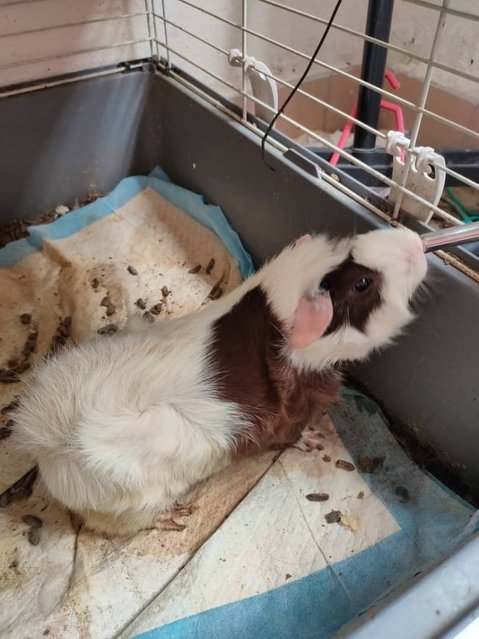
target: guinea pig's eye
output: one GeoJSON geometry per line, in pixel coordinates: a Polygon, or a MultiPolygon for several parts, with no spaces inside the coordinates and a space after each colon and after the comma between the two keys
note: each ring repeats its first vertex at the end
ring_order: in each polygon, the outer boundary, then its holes
{"type": "Polygon", "coordinates": [[[372,280],[368,278],[364,277],[360,279],[354,284],[353,288],[356,292],[361,293],[365,291],[370,285],[372,282],[372,280]]]}

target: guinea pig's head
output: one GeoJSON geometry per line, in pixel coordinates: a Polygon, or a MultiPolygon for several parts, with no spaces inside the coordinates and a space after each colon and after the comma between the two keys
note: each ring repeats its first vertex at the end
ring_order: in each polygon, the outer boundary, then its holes
{"type": "Polygon", "coordinates": [[[417,234],[404,228],[374,231],[353,237],[348,244],[343,239],[340,244],[342,260],[321,276],[317,285],[299,300],[292,325],[290,339],[291,357],[297,366],[316,369],[342,361],[360,360],[375,350],[390,343],[413,318],[410,306],[412,296],[426,275],[427,265],[421,240],[417,234]]]}

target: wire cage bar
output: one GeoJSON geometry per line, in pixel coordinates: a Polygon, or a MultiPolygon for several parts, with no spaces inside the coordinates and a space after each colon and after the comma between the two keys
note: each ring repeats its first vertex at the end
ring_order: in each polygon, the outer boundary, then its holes
{"type": "MultiPolygon", "coordinates": [[[[479,219],[479,104],[476,97],[479,78],[479,53],[476,48],[479,8],[471,4],[454,5],[448,0],[407,0],[399,4],[389,0],[344,0],[322,52],[314,61],[310,78],[300,87],[291,105],[278,121],[270,142],[279,148],[288,149],[287,139],[323,161],[321,177],[383,218],[397,224],[405,196],[433,212],[429,227],[436,229],[479,219]],[[408,188],[408,174],[420,154],[419,145],[431,146],[446,159],[445,165],[431,160],[430,171],[445,173],[446,188],[436,205],[408,188]],[[409,143],[403,147],[406,169],[398,182],[392,175],[392,157],[386,152],[387,130],[395,127],[381,110],[382,103],[403,111],[409,143]],[[371,197],[340,176],[344,173],[364,183],[376,197],[371,197]],[[394,71],[402,80],[390,88],[382,82],[385,69],[394,71]],[[383,59],[373,75],[365,61],[371,50],[383,59]],[[380,28],[372,29],[373,11],[386,10],[387,18],[380,28]],[[392,207],[377,199],[386,197],[393,188],[398,194],[392,207]],[[365,97],[374,101],[376,114],[365,116],[365,97]]],[[[273,107],[256,97],[248,80],[247,66],[262,61],[261,74],[275,84],[281,102],[294,86],[329,18],[330,3],[315,3],[308,0],[240,0],[234,3],[217,0],[115,0],[81,3],[53,0],[0,1],[0,98],[77,78],[57,79],[65,73],[108,74],[123,62],[149,58],[193,90],[201,92],[198,81],[205,86],[204,96],[218,107],[220,97],[222,109],[260,136],[265,125],[254,116],[256,109],[275,115],[273,107]],[[243,63],[235,68],[229,63],[232,49],[240,50],[243,63]]]]}

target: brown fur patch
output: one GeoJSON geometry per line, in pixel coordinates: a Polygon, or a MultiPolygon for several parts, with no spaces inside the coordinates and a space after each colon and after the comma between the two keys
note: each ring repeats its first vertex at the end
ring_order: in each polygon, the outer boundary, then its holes
{"type": "Polygon", "coordinates": [[[382,279],[381,274],[362,265],[355,263],[352,259],[348,259],[337,268],[326,276],[321,283],[321,287],[329,291],[333,305],[333,319],[325,334],[329,334],[342,326],[349,325],[363,332],[369,315],[381,304],[381,291],[382,279]],[[370,284],[363,290],[356,290],[356,284],[361,288],[361,284],[366,279],[370,284]]]}
{"type": "Polygon", "coordinates": [[[237,440],[238,453],[249,454],[268,448],[282,448],[297,441],[314,407],[326,407],[338,398],[340,386],[339,373],[332,368],[321,372],[301,373],[288,362],[282,354],[285,341],[285,330],[274,314],[261,287],[257,287],[247,293],[232,310],[215,322],[212,356],[216,385],[220,398],[238,404],[246,417],[252,424],[252,428],[237,440]]]}

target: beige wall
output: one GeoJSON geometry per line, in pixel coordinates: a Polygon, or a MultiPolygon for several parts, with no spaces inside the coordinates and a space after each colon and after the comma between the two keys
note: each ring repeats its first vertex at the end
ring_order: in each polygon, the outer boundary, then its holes
{"type": "MultiPolygon", "coordinates": [[[[0,0],[0,85],[6,85],[150,55],[144,0],[0,0]],[[73,22],[90,22],[79,26],[67,26],[73,22]]],[[[322,25],[273,7],[258,0],[248,0],[248,26],[258,32],[308,54],[314,49],[323,30],[322,25]]],[[[478,84],[435,69],[433,77],[434,86],[428,106],[468,126],[477,127],[478,84]]],[[[429,56],[439,13],[406,0],[396,0],[391,43],[420,55],[429,56]]],[[[479,22],[448,15],[445,28],[441,33],[437,57],[443,63],[479,77],[479,22]]],[[[167,18],[226,51],[234,47],[241,48],[241,35],[237,29],[175,0],[164,0],[167,18]]],[[[241,72],[229,65],[226,56],[171,25],[167,27],[169,46],[239,89],[241,83],[241,72]]],[[[297,79],[306,63],[303,59],[272,44],[267,43],[252,35],[247,35],[247,53],[267,63],[275,75],[290,81],[297,79]]],[[[326,63],[353,73],[358,73],[363,45],[361,39],[333,29],[321,53],[321,59],[326,63]]],[[[310,76],[312,92],[348,111],[356,95],[355,84],[315,65],[310,76]]],[[[426,65],[396,53],[391,53],[387,65],[402,76],[404,82],[399,94],[418,102],[426,65]]],[[[336,22],[359,31],[364,29],[367,7],[367,0],[344,0],[336,22]]],[[[237,24],[241,23],[242,0],[190,0],[196,4],[237,24]]],[[[276,0],[307,12],[319,14],[324,19],[329,15],[336,0],[276,0]]],[[[301,106],[301,99],[297,99],[296,111],[302,110],[309,124],[312,118],[328,131],[339,127],[342,121],[332,114],[322,117],[320,107],[301,106]]],[[[178,56],[172,55],[172,61],[228,96],[233,96],[235,91],[178,56]]],[[[452,8],[479,12],[479,0],[449,0],[452,8]]],[[[158,20],[157,31],[160,40],[164,41],[164,26],[158,20]]],[[[162,0],[150,0],[159,14],[162,10],[162,0]]],[[[443,134],[436,126],[433,139],[443,134]]],[[[441,0],[428,0],[439,5],[441,0]]],[[[166,52],[160,47],[160,55],[166,52]]]]}
{"type": "MultiPolygon", "coordinates": [[[[314,49],[324,28],[322,25],[273,7],[258,0],[248,0],[248,25],[251,29],[310,55],[314,49]]],[[[391,44],[428,59],[430,54],[439,13],[417,5],[409,0],[395,0],[391,44]]],[[[436,54],[438,61],[479,78],[479,21],[467,20],[450,15],[441,34],[436,54]]],[[[240,36],[236,30],[196,11],[175,0],[165,0],[167,17],[226,50],[241,46],[240,36]]],[[[304,59],[251,35],[247,35],[247,53],[265,62],[274,74],[289,81],[297,79],[306,65],[304,59]]],[[[230,68],[224,56],[174,28],[169,27],[170,41],[180,52],[185,50],[190,58],[239,87],[239,73],[230,68]]],[[[360,64],[363,46],[362,39],[333,29],[326,41],[321,53],[321,61],[347,71],[360,64]]],[[[436,69],[433,74],[433,83],[474,102],[479,101],[478,84],[436,69]]],[[[364,31],[367,11],[367,0],[344,0],[337,17],[337,23],[360,32],[364,31]]],[[[422,81],[426,71],[426,65],[402,54],[391,52],[387,63],[391,69],[422,81]]],[[[194,3],[237,23],[241,21],[241,0],[194,0],[194,3]]],[[[334,5],[334,0],[277,0],[302,11],[318,15],[322,18],[328,18],[334,5]]],[[[450,0],[450,7],[460,10],[474,11],[479,15],[479,0],[450,0]]],[[[331,72],[316,66],[311,71],[310,78],[317,79],[331,72]]],[[[210,85],[228,92],[228,88],[205,74],[202,78],[210,85]]],[[[190,71],[198,75],[198,70],[191,65],[190,71]]],[[[180,58],[175,61],[184,66],[185,62],[180,58]]],[[[440,0],[432,0],[432,4],[440,4],[440,0]]]]}
{"type": "Polygon", "coordinates": [[[0,86],[4,86],[109,64],[114,64],[123,60],[148,56],[150,51],[149,43],[130,45],[125,43],[148,38],[148,31],[145,15],[138,15],[125,19],[120,16],[131,14],[141,14],[145,12],[145,0],[42,0],[24,1],[0,0],[0,86]],[[67,25],[86,21],[91,23],[74,26],[67,25]],[[93,49],[104,47],[99,53],[93,49]],[[63,57],[65,53],[74,54],[63,57]]]}

